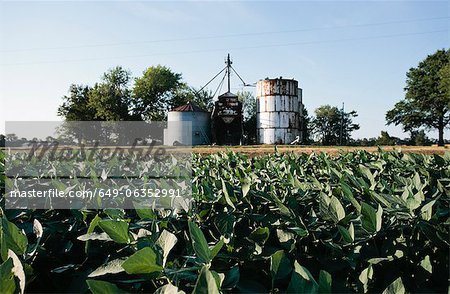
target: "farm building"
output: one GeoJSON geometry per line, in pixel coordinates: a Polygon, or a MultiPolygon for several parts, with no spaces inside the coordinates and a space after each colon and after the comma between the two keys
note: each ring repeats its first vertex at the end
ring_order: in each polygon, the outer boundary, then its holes
{"type": "MultiPolygon", "coordinates": [[[[179,143],[185,145],[205,145],[209,144],[226,145],[240,145],[243,141],[243,105],[238,96],[230,92],[230,75],[233,70],[245,86],[254,86],[245,83],[231,65],[230,55],[226,59],[226,66],[215,76],[202,89],[223,72],[224,76],[218,90],[221,86],[223,81],[228,77],[228,88],[226,92],[218,96],[212,114],[191,103],[177,107],[168,113],[168,127],[165,131],[164,140],[164,145],[171,145],[179,143]],[[183,127],[175,122],[191,122],[191,130],[185,123],[183,127]],[[192,141],[188,140],[192,134],[192,141]]],[[[302,116],[303,110],[302,89],[298,87],[298,80],[280,78],[259,80],[256,84],[256,135],[258,144],[289,144],[293,142],[302,142],[302,116]]]]}
{"type": "Polygon", "coordinates": [[[164,145],[168,145],[170,146],[178,144],[185,145],[203,145],[211,143],[210,136],[210,113],[191,102],[175,108],[168,113],[167,127],[164,131],[164,145]]]}

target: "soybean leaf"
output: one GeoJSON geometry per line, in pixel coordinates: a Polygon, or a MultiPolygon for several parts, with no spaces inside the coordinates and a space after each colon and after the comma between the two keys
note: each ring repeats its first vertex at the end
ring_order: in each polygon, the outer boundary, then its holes
{"type": "Polygon", "coordinates": [[[157,289],[154,293],[155,294],[184,294],[185,292],[178,289],[179,288],[171,284],[167,284],[157,289]]]}
{"type": "Polygon", "coordinates": [[[165,266],[169,252],[174,246],[177,242],[177,237],[173,234],[165,230],[163,230],[160,235],[156,242],[162,249],[163,251],[163,266],[165,266]]]}
{"type": "Polygon", "coordinates": [[[399,277],[386,288],[382,293],[383,294],[405,294],[405,289],[401,278],[399,277]]]}
{"type": "Polygon", "coordinates": [[[432,272],[432,266],[429,255],[427,255],[420,263],[421,267],[425,269],[425,270],[431,274],[432,272]]]}
{"type": "Polygon", "coordinates": [[[363,228],[367,231],[371,233],[373,233],[377,232],[381,229],[382,219],[382,213],[383,211],[380,205],[376,211],[373,207],[366,203],[362,202],[361,209],[361,219],[363,228]]]}
{"type": "Polygon", "coordinates": [[[116,286],[116,285],[105,281],[95,280],[86,280],[86,282],[89,288],[93,294],[101,294],[122,293],[127,293],[116,286]]]}
{"type": "Polygon", "coordinates": [[[99,267],[88,275],[88,277],[95,277],[104,275],[109,274],[114,274],[119,273],[124,271],[122,265],[125,260],[126,259],[115,259],[99,267]]]}
{"type": "Polygon", "coordinates": [[[211,260],[211,253],[208,244],[204,235],[200,228],[194,223],[194,222],[190,221],[188,223],[189,231],[192,243],[193,248],[198,258],[202,261],[206,263],[210,262],[211,260]]]}
{"type": "Polygon", "coordinates": [[[2,240],[1,249],[1,255],[3,260],[7,260],[8,251],[6,250],[10,249],[16,253],[17,255],[21,255],[25,253],[28,243],[28,241],[25,235],[19,228],[12,223],[7,220],[6,217],[2,217],[2,235],[1,242],[2,240]]]}
{"type": "Polygon", "coordinates": [[[294,271],[292,272],[291,279],[287,291],[290,293],[313,293],[317,292],[318,288],[318,284],[317,283],[312,276],[310,272],[296,261],[294,263],[294,271]]]}
{"type": "Polygon", "coordinates": [[[15,293],[16,286],[15,284],[14,275],[12,271],[14,265],[13,264],[13,260],[9,257],[5,262],[0,265],[0,278],[1,292],[7,294],[11,294],[15,293]]]}
{"type": "Polygon", "coordinates": [[[332,196],[329,205],[329,209],[332,215],[333,220],[337,223],[338,222],[345,217],[345,211],[342,205],[338,199],[334,196],[332,196]]]}
{"type": "Polygon", "coordinates": [[[12,259],[13,263],[12,273],[18,278],[19,282],[19,293],[23,294],[25,289],[25,273],[21,262],[17,256],[12,250],[8,249],[8,257],[12,259]]]}
{"type": "Polygon", "coordinates": [[[213,275],[206,265],[204,266],[203,266],[201,270],[192,293],[195,294],[202,294],[206,293],[211,294],[219,294],[219,290],[215,279],[213,275]]]}
{"type": "Polygon", "coordinates": [[[318,292],[321,293],[331,293],[332,278],[330,274],[327,272],[323,270],[321,270],[319,276],[319,285],[318,292]]]}
{"type": "Polygon", "coordinates": [[[103,220],[98,222],[98,224],[103,231],[117,243],[122,244],[126,244],[130,242],[130,240],[128,232],[128,227],[129,227],[128,223],[124,221],[108,220],[103,220]]]}
{"type": "Polygon", "coordinates": [[[217,245],[212,246],[210,249],[210,256],[211,260],[214,259],[214,258],[219,252],[222,247],[223,247],[224,243],[223,239],[219,240],[216,244],[217,245]]]}
{"type": "Polygon", "coordinates": [[[350,223],[350,227],[348,231],[345,227],[344,227],[340,225],[337,226],[340,233],[343,239],[346,243],[352,243],[354,240],[354,232],[352,223],[350,223]]]}
{"type": "Polygon", "coordinates": [[[288,274],[289,275],[292,270],[291,263],[290,265],[290,260],[286,257],[284,252],[283,250],[279,250],[272,254],[270,260],[271,261],[270,268],[273,283],[276,280],[285,278],[288,274]]]}
{"type": "Polygon", "coordinates": [[[153,249],[149,247],[145,247],[132,255],[125,260],[122,264],[122,268],[129,274],[139,274],[159,272],[163,270],[163,268],[159,262],[157,254],[155,253],[153,249]]]}
{"type": "Polygon", "coordinates": [[[267,240],[269,237],[269,228],[265,227],[260,227],[255,230],[250,234],[249,238],[259,244],[264,244],[267,240]]]}

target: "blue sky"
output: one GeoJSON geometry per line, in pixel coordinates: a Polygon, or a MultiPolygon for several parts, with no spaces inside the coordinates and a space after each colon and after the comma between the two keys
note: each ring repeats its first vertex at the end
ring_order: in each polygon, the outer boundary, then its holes
{"type": "MultiPolygon", "coordinates": [[[[244,1],[142,2],[129,1],[79,2],[7,2],[0,2],[0,133],[4,132],[4,120],[59,120],[56,111],[71,83],[93,85],[109,67],[120,65],[130,70],[134,76],[139,76],[148,66],[161,64],[183,74],[184,80],[192,86],[201,87],[224,66],[223,61],[227,53],[231,53],[235,68],[248,84],[267,77],[296,78],[303,89],[305,105],[311,114],[316,107],[325,104],[340,106],[344,102],[348,110],[356,110],[361,128],[353,137],[377,137],[381,130],[388,130],[391,135],[405,137],[400,127],[386,126],[384,117],[387,110],[404,96],[405,72],[437,49],[450,48],[450,12],[449,1],[354,1],[312,2],[300,1],[280,2],[244,1]]],[[[243,88],[240,81],[234,76],[232,91],[245,89],[253,92],[255,88],[243,88]]]]}

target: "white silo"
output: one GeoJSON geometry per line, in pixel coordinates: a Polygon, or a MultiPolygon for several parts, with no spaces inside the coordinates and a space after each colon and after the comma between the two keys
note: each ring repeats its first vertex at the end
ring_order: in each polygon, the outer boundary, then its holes
{"type": "Polygon", "coordinates": [[[210,144],[210,112],[204,110],[191,102],[189,102],[185,105],[179,106],[168,113],[167,127],[164,131],[164,145],[172,146],[177,144],[188,145],[199,145],[210,144]]]}
{"type": "Polygon", "coordinates": [[[297,86],[299,81],[279,78],[277,79],[268,79],[257,81],[257,142],[260,144],[289,144],[298,137],[301,139],[301,129],[302,97],[302,90],[297,86]]]}

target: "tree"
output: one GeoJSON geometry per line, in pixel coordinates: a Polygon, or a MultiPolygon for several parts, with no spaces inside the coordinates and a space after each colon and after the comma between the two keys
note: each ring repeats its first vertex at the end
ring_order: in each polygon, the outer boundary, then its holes
{"type": "Polygon", "coordinates": [[[387,131],[381,131],[380,137],[378,137],[376,141],[376,145],[384,146],[388,146],[395,145],[395,139],[389,135],[387,131]]]}
{"type": "Polygon", "coordinates": [[[88,121],[95,120],[96,114],[96,110],[89,105],[89,94],[92,89],[88,86],[72,84],[69,89],[69,95],[63,97],[63,101],[62,105],[58,107],[58,116],[64,117],[68,121],[88,121]]]}
{"type": "Polygon", "coordinates": [[[315,110],[315,116],[312,120],[311,124],[313,133],[318,136],[323,145],[336,145],[340,143],[340,139],[342,134],[342,145],[348,144],[352,132],[359,129],[359,125],[352,122],[354,118],[358,116],[356,111],[345,112],[337,107],[333,107],[329,105],[323,105],[315,110]]]}
{"type": "Polygon", "coordinates": [[[145,120],[151,120],[156,121],[165,119],[168,110],[170,110],[175,104],[171,102],[173,98],[183,85],[181,74],[172,72],[168,67],[159,65],[147,68],[143,73],[143,76],[135,79],[135,83],[132,94],[133,104],[133,113],[141,116],[145,120]]]}
{"type": "Polygon", "coordinates": [[[1,134],[0,135],[0,147],[5,147],[6,139],[5,135],[1,134]]]}
{"type": "Polygon", "coordinates": [[[246,139],[246,144],[256,144],[256,114],[257,110],[256,99],[252,93],[248,91],[240,91],[237,93],[238,99],[243,103],[243,132],[246,139]]]}
{"type": "Polygon", "coordinates": [[[63,117],[66,121],[113,121],[140,120],[140,116],[130,115],[131,103],[131,92],[129,85],[131,78],[131,73],[118,65],[104,73],[100,83],[96,83],[94,87],[72,84],[69,89],[69,95],[63,97],[63,102],[58,109],[58,115],[63,117]]]}
{"type": "Polygon", "coordinates": [[[131,97],[131,91],[129,88],[129,84],[131,80],[131,73],[119,66],[118,66],[111,69],[104,74],[101,82],[96,84],[89,93],[89,99],[88,106],[95,111],[95,120],[116,121],[123,121],[140,119],[139,115],[130,115],[131,97]]]}
{"type": "Polygon", "coordinates": [[[409,133],[411,133],[410,135],[409,144],[417,146],[422,146],[431,145],[431,142],[427,136],[424,130],[414,130],[409,133]]]}
{"type": "Polygon", "coordinates": [[[310,144],[311,142],[311,126],[312,128],[311,122],[312,118],[310,117],[306,108],[306,107],[303,106],[302,109],[302,123],[301,127],[302,133],[302,144],[310,144]]]}
{"type": "Polygon", "coordinates": [[[404,131],[412,131],[424,127],[427,129],[437,129],[439,134],[438,145],[444,145],[444,129],[449,126],[450,118],[450,71],[449,67],[450,61],[450,49],[445,50],[439,50],[435,53],[427,56],[425,60],[421,61],[416,68],[411,68],[407,73],[406,85],[405,89],[406,93],[404,99],[395,104],[394,108],[388,111],[386,115],[387,124],[403,125],[404,131]]]}
{"type": "Polygon", "coordinates": [[[192,102],[196,105],[205,110],[209,112],[213,111],[214,104],[212,92],[204,90],[198,91],[194,88],[187,85],[183,83],[179,88],[175,90],[174,94],[169,102],[170,106],[170,109],[183,105],[187,104],[188,102],[192,102]]]}

